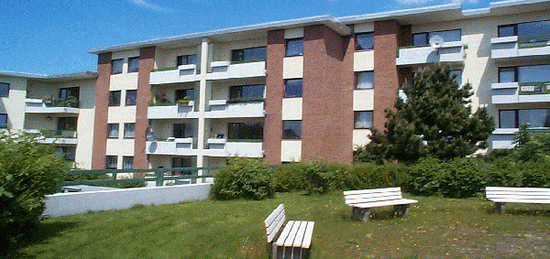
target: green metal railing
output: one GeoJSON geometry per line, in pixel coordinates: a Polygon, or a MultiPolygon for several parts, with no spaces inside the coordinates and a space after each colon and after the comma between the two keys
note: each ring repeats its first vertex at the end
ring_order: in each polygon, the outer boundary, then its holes
{"type": "Polygon", "coordinates": [[[154,181],[156,186],[164,186],[165,181],[169,180],[186,179],[190,180],[190,183],[196,183],[197,179],[212,178],[214,172],[222,167],[184,167],[182,168],[166,168],[144,169],[113,169],[91,170],[73,170],[69,171],[68,176],[84,176],[89,175],[104,176],[108,176],[108,179],[80,180],[73,180],[63,181],[58,184],[58,191],[61,191],[63,186],[87,185],[94,186],[111,186],[119,184],[130,184],[150,182],[154,181]],[[120,174],[131,174],[131,177],[118,179],[116,178],[120,174]]]}
{"type": "Polygon", "coordinates": [[[50,99],[44,99],[43,102],[45,103],[46,107],[66,107],[79,108],[79,106],[80,104],[78,99],[74,98],[64,98],[56,99],[58,98],[54,98],[50,99]]]}

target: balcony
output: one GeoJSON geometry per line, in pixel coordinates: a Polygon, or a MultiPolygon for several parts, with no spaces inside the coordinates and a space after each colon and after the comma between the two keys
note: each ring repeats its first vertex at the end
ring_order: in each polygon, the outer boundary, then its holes
{"type": "Polygon", "coordinates": [[[31,114],[79,114],[78,100],[68,99],[52,99],[48,100],[36,99],[25,99],[25,112],[31,114]]]}
{"type": "Polygon", "coordinates": [[[170,138],[164,141],[146,141],[146,154],[151,155],[179,155],[192,156],[197,155],[197,149],[193,149],[193,142],[194,142],[193,138],[170,138]]]}
{"type": "Polygon", "coordinates": [[[196,64],[189,64],[187,65],[181,65],[177,67],[165,68],[154,70],[150,73],[150,84],[153,85],[190,82],[199,81],[200,77],[196,72],[196,64]]]}
{"type": "MultiPolygon", "coordinates": [[[[514,143],[516,140],[517,134],[520,130],[517,128],[498,128],[493,131],[492,136],[492,149],[507,149],[515,147],[514,143]]],[[[534,128],[529,128],[527,131],[537,133],[550,133],[550,128],[544,127],[536,127],[534,128]]]]}
{"type": "Polygon", "coordinates": [[[210,111],[206,115],[206,117],[213,118],[244,118],[261,117],[265,117],[264,104],[263,100],[251,99],[253,100],[213,100],[209,101],[210,111]]]}
{"type": "Polygon", "coordinates": [[[433,48],[430,46],[411,46],[398,48],[396,63],[397,66],[415,66],[433,63],[453,63],[464,64],[465,53],[464,50],[467,47],[460,41],[456,41],[454,42],[446,42],[438,49],[433,48]]]}
{"type": "Polygon", "coordinates": [[[239,79],[240,78],[266,77],[265,61],[260,61],[240,63],[232,63],[229,61],[215,61],[217,62],[211,62],[212,73],[207,74],[207,80],[239,79]]]}
{"type": "Polygon", "coordinates": [[[28,132],[26,133],[41,135],[37,139],[38,143],[50,144],[77,145],[77,131],[59,130],[47,130],[29,129],[24,131],[28,132]]]}
{"type": "Polygon", "coordinates": [[[208,139],[207,141],[209,148],[205,150],[205,155],[212,157],[228,157],[233,156],[246,157],[259,158],[263,157],[263,140],[242,140],[212,139],[208,139]]]}
{"type": "Polygon", "coordinates": [[[148,112],[147,119],[169,119],[192,118],[198,118],[198,114],[194,108],[194,101],[191,101],[187,104],[168,103],[164,104],[153,104],[148,107],[148,112]]]}
{"type": "Polygon", "coordinates": [[[494,83],[491,85],[492,93],[492,104],[509,104],[532,103],[546,103],[550,102],[550,82],[532,83],[521,83],[514,82],[510,83],[494,83]]]}
{"type": "Polygon", "coordinates": [[[550,57],[550,35],[537,35],[539,36],[520,37],[516,36],[492,38],[491,41],[491,58],[497,61],[505,61],[513,59],[520,59],[538,57],[550,57]]]}

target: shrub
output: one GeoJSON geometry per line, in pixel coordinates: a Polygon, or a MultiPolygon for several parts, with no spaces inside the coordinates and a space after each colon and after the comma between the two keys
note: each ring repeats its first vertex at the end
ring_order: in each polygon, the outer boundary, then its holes
{"type": "Polygon", "coordinates": [[[442,162],[435,158],[430,157],[426,158],[423,158],[409,167],[409,180],[406,189],[413,194],[429,196],[437,193],[439,189],[440,185],[437,176],[444,167],[442,162]]]}
{"type": "Polygon", "coordinates": [[[403,186],[407,181],[407,168],[404,164],[390,163],[379,165],[371,163],[356,163],[351,169],[353,178],[349,183],[349,189],[358,189],[381,188],[399,186],[403,186]]]}
{"type": "Polygon", "coordinates": [[[46,194],[55,193],[58,183],[69,168],[68,164],[61,158],[57,156],[52,146],[36,143],[33,136],[6,132],[0,134],[0,243],[8,247],[15,245],[18,240],[26,235],[30,234],[32,229],[39,223],[39,218],[44,209],[44,198],[46,194]]]}
{"type": "Polygon", "coordinates": [[[304,165],[306,182],[306,190],[309,193],[326,193],[330,188],[332,183],[335,179],[335,172],[330,170],[330,168],[328,164],[320,160],[314,160],[304,165]]]}
{"type": "Polygon", "coordinates": [[[211,191],[213,198],[222,200],[244,198],[260,200],[265,198],[272,197],[274,193],[274,189],[271,183],[272,177],[272,170],[266,161],[257,159],[241,158],[233,158],[228,161],[228,165],[222,168],[215,173],[215,181],[211,191]]]}
{"type": "Polygon", "coordinates": [[[273,182],[275,190],[281,192],[286,192],[294,190],[305,190],[307,185],[305,174],[305,167],[303,163],[291,163],[278,166],[273,173],[273,182]]]}
{"type": "Polygon", "coordinates": [[[489,166],[474,158],[456,158],[447,163],[443,163],[444,166],[437,176],[439,183],[439,191],[444,197],[455,198],[473,197],[479,192],[483,191],[485,184],[486,175],[489,173],[489,166]]]}
{"type": "Polygon", "coordinates": [[[514,187],[522,187],[522,173],[520,169],[519,171],[520,166],[516,163],[519,163],[509,157],[501,157],[491,162],[491,167],[486,176],[486,186],[514,187]]]}
{"type": "Polygon", "coordinates": [[[522,187],[550,187],[550,159],[541,159],[534,161],[534,160],[526,162],[520,164],[522,187]]]}

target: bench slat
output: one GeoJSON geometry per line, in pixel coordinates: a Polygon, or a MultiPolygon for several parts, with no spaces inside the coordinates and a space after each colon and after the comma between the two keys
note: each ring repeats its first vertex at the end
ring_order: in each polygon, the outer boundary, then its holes
{"type": "Polygon", "coordinates": [[[550,189],[546,188],[542,188],[526,187],[486,187],[486,190],[487,192],[492,191],[514,191],[512,192],[521,191],[525,191],[542,192],[546,192],[550,191],[550,189]]]}
{"type": "Polygon", "coordinates": [[[292,247],[293,243],[299,228],[302,222],[303,221],[295,221],[292,227],[288,236],[285,240],[284,245],[286,247],[292,247]]]}
{"type": "Polygon", "coordinates": [[[509,199],[496,199],[490,201],[504,203],[510,202],[508,203],[524,203],[541,204],[550,204],[550,200],[549,199],[543,200],[527,200],[509,199]]]}
{"type": "Polygon", "coordinates": [[[267,231],[268,233],[267,238],[267,242],[270,243],[273,241],[276,235],[280,229],[283,225],[286,219],[286,217],[283,212],[283,214],[280,214],[281,218],[278,220],[276,224],[272,224],[268,229],[267,231]]]}
{"type": "Polygon", "coordinates": [[[278,246],[283,246],[285,242],[285,241],[289,235],[290,232],[292,227],[293,226],[295,221],[289,221],[283,230],[283,231],[279,237],[275,244],[278,246]]]}
{"type": "Polygon", "coordinates": [[[348,195],[367,194],[375,193],[392,192],[397,192],[395,191],[401,192],[401,188],[399,187],[392,187],[388,188],[370,189],[360,190],[356,190],[344,191],[344,195],[346,196],[348,195]]]}
{"type": "Polygon", "coordinates": [[[306,221],[302,221],[300,226],[296,234],[296,237],[294,238],[293,247],[302,247],[302,244],[305,232],[307,226],[307,222],[306,221]]]}
{"type": "Polygon", "coordinates": [[[355,197],[352,199],[346,199],[346,204],[363,203],[368,202],[372,202],[388,200],[395,200],[402,199],[402,196],[400,195],[394,195],[390,196],[372,197],[362,196],[364,197],[355,197]]]}
{"type": "Polygon", "coordinates": [[[314,226],[314,222],[310,221],[306,223],[308,224],[307,225],[302,244],[302,247],[306,249],[309,249],[311,244],[313,230],[314,226]]]}
{"type": "Polygon", "coordinates": [[[275,219],[280,213],[284,213],[284,205],[282,204],[280,204],[266,219],[264,222],[265,222],[266,227],[269,227],[275,219]]]}
{"type": "Polygon", "coordinates": [[[396,205],[400,205],[416,203],[419,201],[407,199],[399,199],[401,200],[384,201],[376,202],[364,203],[360,203],[351,205],[349,205],[353,207],[368,208],[378,207],[396,205]]]}

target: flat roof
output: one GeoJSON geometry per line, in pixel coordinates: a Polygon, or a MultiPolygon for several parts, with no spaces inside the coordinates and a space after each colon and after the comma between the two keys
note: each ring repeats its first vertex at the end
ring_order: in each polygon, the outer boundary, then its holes
{"type": "Polygon", "coordinates": [[[41,81],[60,82],[76,80],[93,79],[98,78],[98,73],[89,71],[83,72],[74,73],[58,74],[49,75],[18,72],[6,71],[0,71],[0,76],[5,76],[37,80],[41,81]]]}

